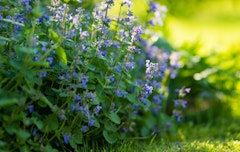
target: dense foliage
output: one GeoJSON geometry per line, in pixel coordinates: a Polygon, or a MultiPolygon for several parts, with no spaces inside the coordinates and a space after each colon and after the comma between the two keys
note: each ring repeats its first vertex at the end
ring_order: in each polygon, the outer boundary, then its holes
{"type": "Polygon", "coordinates": [[[131,137],[146,137],[168,131],[171,127],[174,118],[180,121],[182,116],[181,109],[186,107],[186,101],[182,99],[191,89],[183,87],[177,90],[178,98],[170,102],[166,102],[169,95],[168,88],[168,80],[175,77],[180,64],[178,60],[181,55],[171,50],[166,50],[159,44],[160,38],[156,42],[148,40],[155,34],[149,30],[142,29],[161,24],[166,8],[155,3],[149,3],[149,9],[148,13],[151,18],[144,26],[139,25],[131,10],[131,1],[123,0],[120,5],[119,14],[116,18],[109,18],[108,12],[114,2],[110,0],[105,1],[96,5],[93,11],[87,10],[80,6],[85,4],[80,1],[63,0],[41,1],[21,0],[17,1],[5,0],[0,2],[0,68],[0,149],[4,150],[37,151],[78,150],[78,146],[89,140],[100,140],[104,138],[107,142],[112,143],[131,137]],[[174,106],[173,112],[168,115],[165,108],[170,104],[174,106]],[[126,13],[122,8],[127,9],[126,13]]]}

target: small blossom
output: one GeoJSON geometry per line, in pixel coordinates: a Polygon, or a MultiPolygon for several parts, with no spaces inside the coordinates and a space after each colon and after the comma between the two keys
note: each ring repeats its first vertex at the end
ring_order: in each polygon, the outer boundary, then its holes
{"type": "Polygon", "coordinates": [[[153,2],[151,2],[149,7],[151,8],[149,8],[151,12],[155,12],[157,10],[158,6],[158,4],[153,2]]]}
{"type": "Polygon", "coordinates": [[[87,132],[87,126],[82,126],[81,131],[83,133],[87,132]]]}
{"type": "Polygon", "coordinates": [[[36,128],[34,128],[32,132],[32,136],[35,136],[37,133],[38,129],[36,128]]]}
{"type": "Polygon", "coordinates": [[[153,96],[154,103],[155,101],[157,104],[161,104],[162,101],[159,99],[159,96],[155,96],[157,95],[153,96]]]}
{"type": "Polygon", "coordinates": [[[108,77],[111,83],[114,82],[115,78],[114,80],[114,75],[112,75],[108,77]]]}
{"type": "Polygon", "coordinates": [[[133,69],[134,69],[135,63],[136,62],[126,62],[125,65],[128,70],[133,69]]]}
{"type": "Polygon", "coordinates": [[[101,106],[97,105],[95,108],[95,115],[98,115],[100,111],[102,108],[101,106]]]}
{"type": "Polygon", "coordinates": [[[89,120],[88,125],[90,127],[92,127],[94,125],[95,121],[96,120],[89,120]]]}
{"type": "Polygon", "coordinates": [[[125,5],[130,8],[132,4],[131,0],[122,0],[122,5],[125,5]]]}
{"type": "Polygon", "coordinates": [[[75,99],[78,103],[81,99],[81,98],[80,94],[77,94],[75,98],[75,99]]]}
{"type": "Polygon", "coordinates": [[[148,95],[152,94],[153,87],[146,84],[145,84],[144,88],[147,94],[150,94],[148,95]]]}
{"type": "Polygon", "coordinates": [[[47,76],[47,72],[46,71],[42,71],[39,73],[39,77],[42,78],[46,77],[47,76]]]}
{"type": "Polygon", "coordinates": [[[70,135],[68,134],[64,134],[62,135],[63,137],[64,143],[67,144],[68,144],[70,139],[70,135]]]}
{"type": "Polygon", "coordinates": [[[186,108],[187,101],[182,101],[181,104],[182,104],[182,108],[186,108]]]}
{"type": "Polygon", "coordinates": [[[83,76],[82,79],[82,85],[86,90],[87,86],[88,78],[90,77],[86,76],[83,76]]]}
{"type": "Polygon", "coordinates": [[[92,100],[92,101],[95,100],[96,96],[97,95],[93,92],[89,92],[85,91],[84,94],[85,97],[92,100]]]}
{"type": "Polygon", "coordinates": [[[115,70],[119,73],[120,73],[122,69],[121,70],[121,66],[117,65],[116,67],[115,65],[115,70]]]}
{"type": "Polygon", "coordinates": [[[126,96],[128,93],[120,90],[118,89],[116,90],[116,94],[119,98],[120,97],[126,98],[126,96]]]}
{"type": "Polygon", "coordinates": [[[28,108],[30,114],[32,114],[34,111],[34,105],[29,105],[28,108]]]}

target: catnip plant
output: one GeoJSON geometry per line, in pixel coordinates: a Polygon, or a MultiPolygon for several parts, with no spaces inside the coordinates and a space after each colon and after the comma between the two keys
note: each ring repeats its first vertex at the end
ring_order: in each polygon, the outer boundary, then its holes
{"type": "Polygon", "coordinates": [[[119,6],[119,13],[115,18],[108,15],[111,7],[115,4],[113,0],[100,1],[92,10],[85,9],[84,5],[87,1],[52,0],[42,1],[22,0],[14,1],[8,0],[0,2],[0,49],[0,121],[0,149],[4,150],[37,151],[66,151],[73,150],[77,151],[82,144],[88,141],[100,141],[104,138],[110,144],[130,138],[140,137],[148,138],[170,128],[175,116],[179,122],[182,116],[181,109],[186,107],[185,94],[190,92],[189,88],[184,87],[177,91],[179,98],[171,102],[175,107],[172,113],[173,117],[166,113],[168,92],[168,79],[176,77],[177,69],[181,67],[179,61],[179,53],[161,49],[154,44],[155,42],[148,39],[152,36],[151,26],[161,26],[167,10],[165,7],[153,2],[149,2],[149,9],[147,13],[150,18],[145,24],[140,24],[131,10],[132,1],[128,0],[122,0],[119,6]]]}

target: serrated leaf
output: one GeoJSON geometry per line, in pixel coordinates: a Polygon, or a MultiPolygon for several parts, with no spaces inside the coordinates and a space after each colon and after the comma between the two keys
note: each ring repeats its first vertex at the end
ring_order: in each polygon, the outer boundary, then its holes
{"type": "Polygon", "coordinates": [[[110,134],[106,131],[104,129],[103,134],[103,135],[106,141],[111,144],[115,143],[117,141],[117,137],[115,136],[113,135],[115,134],[110,134]]]}
{"type": "Polygon", "coordinates": [[[116,113],[112,112],[108,114],[107,117],[113,122],[117,124],[120,124],[121,123],[121,119],[120,118],[116,113]]]}

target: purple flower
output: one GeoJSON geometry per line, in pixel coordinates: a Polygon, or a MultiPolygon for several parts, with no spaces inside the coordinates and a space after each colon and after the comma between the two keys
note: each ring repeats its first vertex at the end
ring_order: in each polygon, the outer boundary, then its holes
{"type": "Polygon", "coordinates": [[[174,110],[173,113],[173,114],[176,118],[179,123],[181,120],[181,111],[174,110]]]}
{"type": "Polygon", "coordinates": [[[89,92],[85,91],[84,94],[85,97],[92,100],[92,101],[95,100],[96,96],[97,95],[93,92],[89,92]]]}
{"type": "Polygon", "coordinates": [[[106,57],[106,52],[104,51],[99,51],[98,54],[98,56],[102,57],[106,57]]]}
{"type": "Polygon", "coordinates": [[[74,112],[76,108],[76,105],[74,103],[71,107],[71,111],[74,112]]]}
{"type": "Polygon", "coordinates": [[[87,88],[88,76],[83,76],[82,79],[82,86],[86,89],[87,88]]]}
{"type": "Polygon", "coordinates": [[[100,111],[102,108],[101,106],[97,105],[95,108],[95,115],[98,115],[100,111]]]}
{"type": "Polygon", "coordinates": [[[89,109],[88,108],[84,108],[83,111],[85,116],[88,117],[90,116],[89,109]]]}
{"type": "Polygon", "coordinates": [[[80,94],[77,94],[75,98],[75,99],[78,103],[81,99],[81,98],[80,94]]]}
{"type": "Polygon", "coordinates": [[[87,126],[82,126],[81,131],[83,133],[87,132],[87,126]]]}
{"type": "Polygon", "coordinates": [[[115,66],[116,71],[119,73],[120,73],[122,69],[121,70],[121,66],[117,65],[118,66],[115,66]]]}
{"type": "Polygon", "coordinates": [[[114,42],[113,43],[113,47],[116,47],[114,48],[119,49],[120,45],[119,47],[120,43],[116,41],[114,42]]]}
{"type": "Polygon", "coordinates": [[[28,108],[30,114],[32,114],[34,111],[34,105],[29,105],[28,108]]]}
{"type": "Polygon", "coordinates": [[[134,69],[135,63],[136,62],[126,62],[125,65],[128,70],[133,69],[134,69]]]}
{"type": "Polygon", "coordinates": [[[174,105],[175,107],[179,107],[180,105],[180,101],[178,100],[174,100],[174,105]]]}
{"type": "Polygon", "coordinates": [[[155,12],[157,10],[158,4],[153,2],[151,2],[149,8],[150,6],[150,11],[153,12],[155,12]]]}
{"type": "Polygon", "coordinates": [[[47,72],[46,71],[42,71],[39,73],[39,77],[42,78],[47,76],[47,72]]]}
{"type": "Polygon", "coordinates": [[[120,97],[126,98],[126,95],[129,93],[119,90],[118,88],[116,91],[117,96],[120,97]]]}
{"type": "Polygon", "coordinates": [[[108,40],[104,41],[104,44],[106,48],[107,48],[112,45],[112,41],[111,40],[108,40]]]}
{"type": "Polygon", "coordinates": [[[159,96],[153,96],[154,103],[155,101],[157,104],[161,104],[162,101],[159,99],[159,96]]]}
{"type": "Polygon", "coordinates": [[[79,111],[83,111],[85,109],[81,106],[79,106],[77,110],[79,111]]]}
{"type": "Polygon", "coordinates": [[[67,144],[68,144],[70,139],[70,135],[68,134],[64,134],[62,135],[63,137],[64,143],[67,144]]]}
{"type": "Polygon", "coordinates": [[[114,80],[114,75],[110,75],[112,76],[109,76],[109,79],[111,83],[114,82],[115,78],[114,80]]]}
{"type": "Polygon", "coordinates": [[[118,88],[116,91],[117,96],[120,97],[121,97],[121,92],[118,88]]]}
{"type": "Polygon", "coordinates": [[[182,101],[181,104],[182,104],[182,108],[186,108],[187,101],[182,101]]]}
{"type": "Polygon", "coordinates": [[[153,87],[146,84],[145,84],[144,88],[145,88],[146,93],[150,95],[151,94],[152,94],[153,87]]]}
{"type": "Polygon", "coordinates": [[[53,66],[53,62],[54,58],[52,57],[48,57],[47,60],[51,66],[52,64],[53,66]]]}
{"type": "Polygon", "coordinates": [[[91,127],[94,125],[95,121],[96,120],[89,120],[88,122],[88,126],[91,127]]]}
{"type": "Polygon", "coordinates": [[[35,136],[37,133],[38,129],[34,128],[32,132],[32,136],[35,136]]]}
{"type": "Polygon", "coordinates": [[[192,88],[185,88],[185,92],[188,93],[190,93],[191,89],[192,88]]]}
{"type": "Polygon", "coordinates": [[[122,5],[125,5],[130,8],[132,4],[131,0],[122,0],[122,5]]]}
{"type": "Polygon", "coordinates": [[[142,33],[142,27],[140,26],[134,26],[132,32],[132,37],[131,35],[132,40],[130,41],[135,42],[136,42],[136,41],[141,39],[140,36],[142,33]]]}
{"type": "Polygon", "coordinates": [[[127,97],[125,96],[129,93],[125,92],[122,92],[122,97],[125,98],[127,97]]]}

